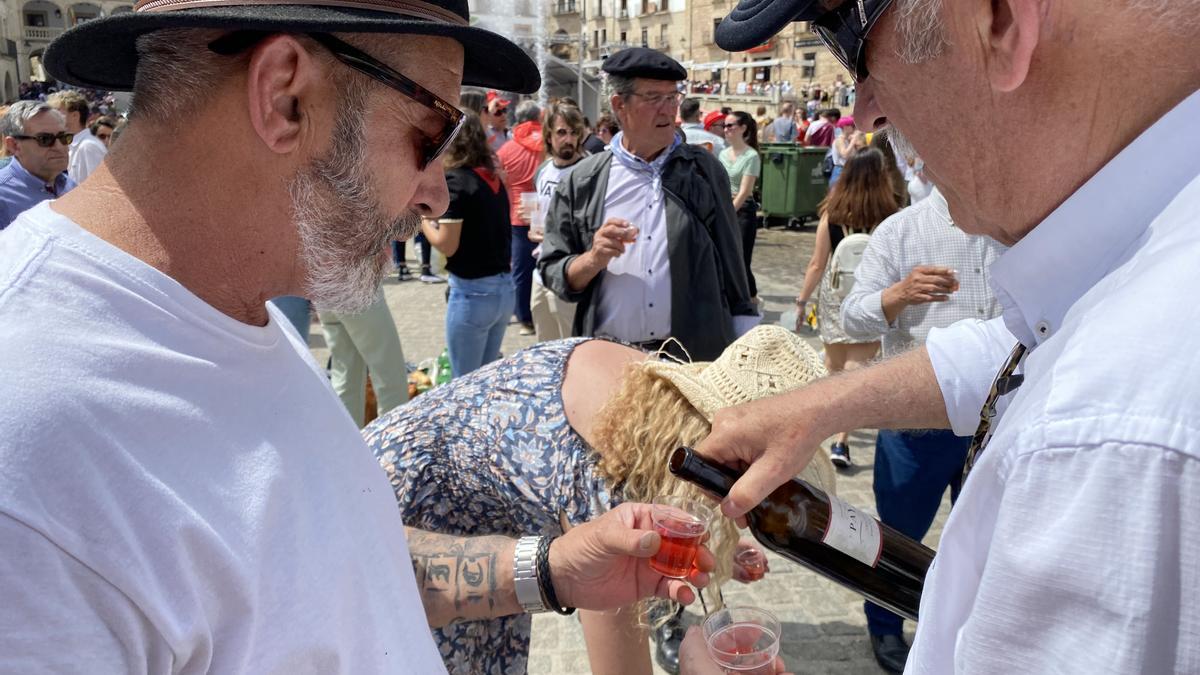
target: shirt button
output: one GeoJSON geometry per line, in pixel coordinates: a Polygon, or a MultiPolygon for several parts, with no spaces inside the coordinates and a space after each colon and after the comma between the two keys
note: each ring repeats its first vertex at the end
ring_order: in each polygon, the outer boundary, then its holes
{"type": "Polygon", "coordinates": [[[652,330],[650,333],[651,336],[654,336],[655,334],[652,330]]]}
{"type": "Polygon", "coordinates": [[[651,270],[648,270],[648,274],[652,274],[653,272],[652,268],[651,270]]]}
{"type": "Polygon", "coordinates": [[[1050,326],[1048,322],[1043,320],[1036,323],[1034,327],[1036,332],[1042,337],[1046,337],[1050,332],[1050,326]]]}
{"type": "Polygon", "coordinates": [[[975,268],[975,273],[981,273],[981,268],[975,268]]]}
{"type": "Polygon", "coordinates": [[[981,315],[984,314],[984,310],[982,309],[977,309],[977,313],[981,315]]]}
{"type": "Polygon", "coordinates": [[[649,303],[648,307],[652,308],[654,307],[653,303],[649,303]]]}

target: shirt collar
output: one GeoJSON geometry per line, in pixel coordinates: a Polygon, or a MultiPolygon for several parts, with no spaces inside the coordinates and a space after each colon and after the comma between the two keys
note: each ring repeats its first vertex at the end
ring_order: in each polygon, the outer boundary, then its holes
{"type": "Polygon", "coordinates": [[[991,285],[1003,307],[1004,322],[1013,335],[1028,346],[1035,346],[1055,334],[1070,307],[1111,270],[1125,250],[1146,231],[1152,221],[1189,182],[1200,174],[1200,136],[1194,132],[1195,119],[1200,118],[1200,91],[1194,92],[1132,142],[989,268],[991,285]]]}
{"type": "Polygon", "coordinates": [[[10,163],[11,170],[18,178],[23,183],[31,190],[35,190],[39,189],[43,190],[48,194],[55,196],[61,195],[66,187],[68,177],[65,172],[56,176],[53,185],[54,189],[52,193],[49,185],[39,177],[33,175],[25,169],[16,157],[13,157],[10,163]]]}

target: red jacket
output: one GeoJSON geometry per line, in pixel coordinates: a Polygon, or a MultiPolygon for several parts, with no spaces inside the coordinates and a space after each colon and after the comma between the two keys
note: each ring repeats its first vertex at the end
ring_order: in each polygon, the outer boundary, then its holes
{"type": "Polygon", "coordinates": [[[519,217],[521,193],[534,192],[533,180],[537,167],[543,162],[543,144],[541,123],[536,121],[529,121],[517,125],[513,130],[513,138],[505,143],[500,149],[497,154],[507,178],[512,225],[528,227],[529,222],[519,217]]]}

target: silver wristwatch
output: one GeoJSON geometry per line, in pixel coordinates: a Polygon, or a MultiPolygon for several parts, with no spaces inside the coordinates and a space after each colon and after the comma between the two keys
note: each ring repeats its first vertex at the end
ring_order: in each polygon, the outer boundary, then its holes
{"type": "Polygon", "coordinates": [[[515,548],[513,568],[514,588],[519,603],[526,613],[538,613],[548,611],[541,592],[536,570],[536,556],[542,536],[527,536],[519,539],[515,548]]]}

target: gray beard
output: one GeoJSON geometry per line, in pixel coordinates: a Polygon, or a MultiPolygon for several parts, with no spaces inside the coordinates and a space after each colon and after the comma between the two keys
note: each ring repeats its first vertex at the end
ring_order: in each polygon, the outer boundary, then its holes
{"type": "Polygon", "coordinates": [[[372,304],[386,271],[388,260],[383,253],[393,240],[407,240],[420,231],[420,216],[411,210],[393,220],[385,214],[370,178],[365,159],[365,136],[362,111],[362,100],[346,102],[335,123],[332,148],[327,156],[318,158],[296,175],[289,185],[293,216],[297,228],[306,275],[305,286],[306,295],[318,309],[352,314],[365,310],[372,304]]]}

